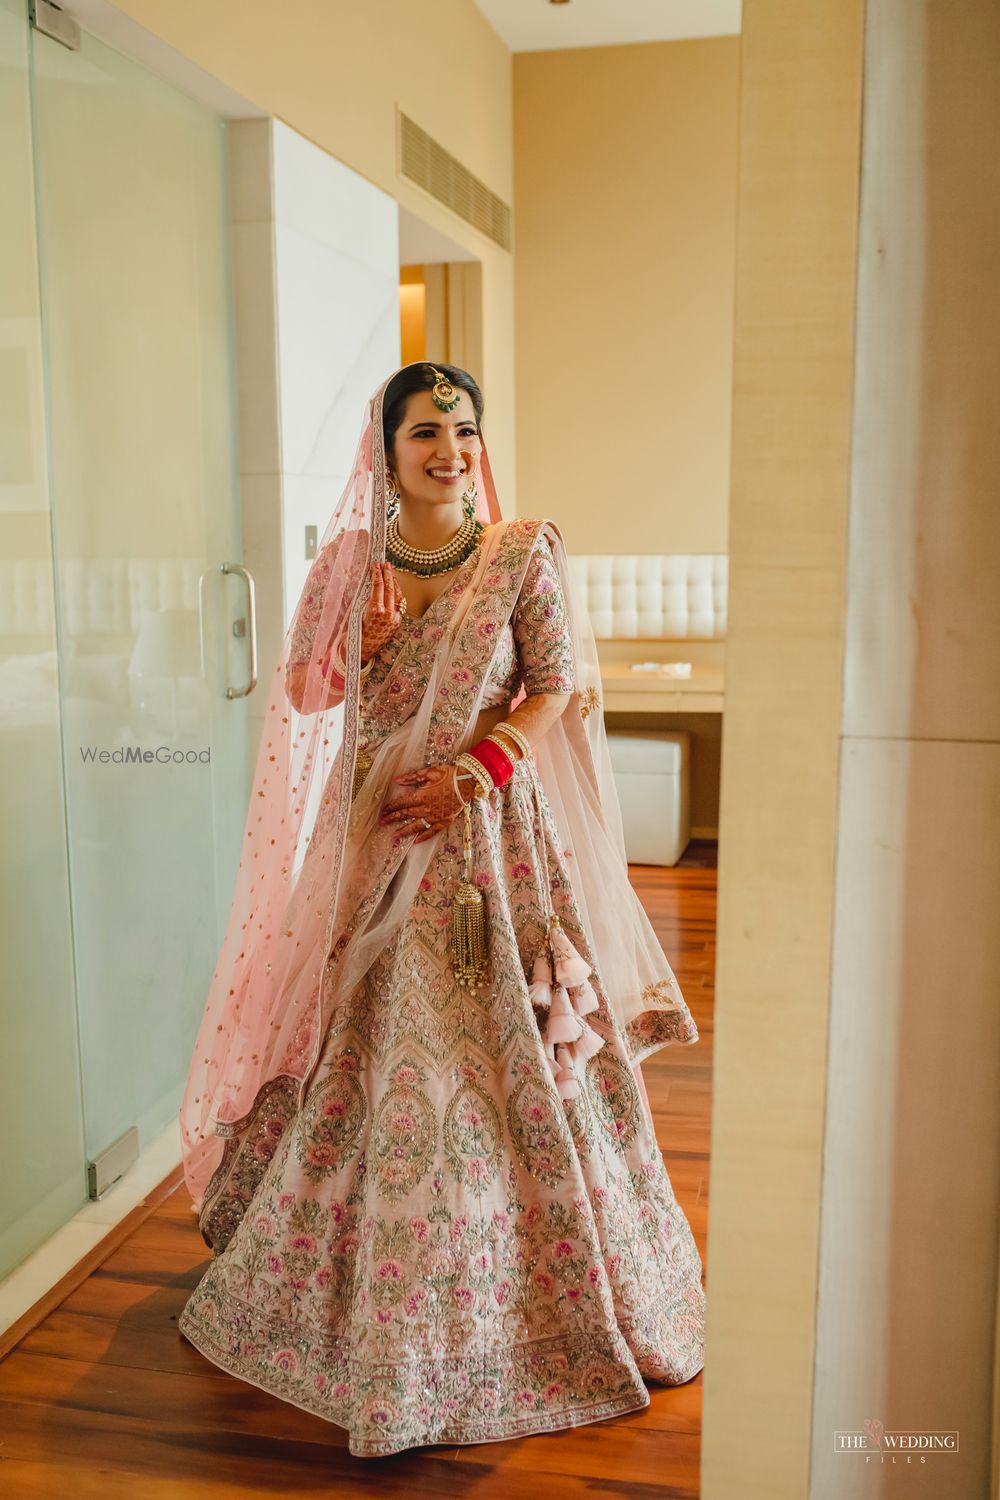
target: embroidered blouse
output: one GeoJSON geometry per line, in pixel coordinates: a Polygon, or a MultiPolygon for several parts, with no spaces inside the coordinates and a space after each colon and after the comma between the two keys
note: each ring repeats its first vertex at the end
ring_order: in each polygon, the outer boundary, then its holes
{"type": "MultiPolygon", "coordinates": [[[[482,707],[506,704],[515,696],[523,680],[526,693],[572,693],[575,689],[573,650],[564,596],[549,539],[539,530],[513,612],[499,636],[486,680],[482,707]]],[[[457,569],[451,581],[419,618],[405,614],[398,630],[378,652],[371,670],[362,681],[362,710],[366,699],[374,698],[404,644],[415,634],[439,628],[438,617],[449,599],[453,606],[467,585],[468,572],[474,564],[475,553],[457,569]]],[[[290,662],[308,661],[336,544],[330,543],[314,562],[309,578],[310,590],[303,596],[291,643],[290,662]]]]}
{"type": "Polygon", "coordinates": [[[488,676],[483,706],[491,706],[510,701],[523,681],[526,693],[571,693],[575,689],[573,651],[564,597],[550,542],[543,533],[539,531],[511,619],[501,634],[488,676]]]}

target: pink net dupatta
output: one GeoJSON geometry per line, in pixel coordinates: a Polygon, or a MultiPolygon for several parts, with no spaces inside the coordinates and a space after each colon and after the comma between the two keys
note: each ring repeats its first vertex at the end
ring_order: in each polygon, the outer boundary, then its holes
{"type": "MultiPolygon", "coordinates": [[[[621,814],[601,705],[601,675],[595,637],[585,605],[576,598],[564,542],[558,526],[549,519],[545,524],[560,579],[573,644],[576,689],[566,710],[533,750],[538,772],[562,838],[574,898],[581,915],[598,976],[625,1035],[634,1065],[666,1044],[694,1044],[700,1037],[675,975],[629,880],[621,814]]],[[[569,893],[553,890],[553,908],[557,916],[569,893]]],[[[647,1097],[642,1075],[636,1070],[640,1089],[647,1097]]]]}
{"type": "MultiPolygon", "coordinates": [[[[231,910],[194,1048],[179,1114],[184,1175],[197,1212],[223,1154],[225,1132],[248,1115],[260,1091],[273,1079],[292,1080],[302,1093],[318,1054],[323,1012],[333,1001],[321,979],[332,947],[336,920],[345,903],[357,897],[361,872],[373,866],[374,849],[358,858],[371,822],[374,794],[401,760],[421,753],[407,764],[425,764],[417,714],[381,758],[383,775],[369,776],[366,797],[351,800],[359,733],[361,617],[370,592],[369,567],[385,555],[386,475],[382,414],[388,378],[368,400],[350,477],[331,516],[266,689],[268,699],[253,780],[231,910]],[[331,646],[342,635],[346,674],[340,692],[330,692],[331,646]],[[296,673],[304,682],[299,710],[289,700],[289,684],[296,673]],[[344,890],[344,870],[351,870],[351,883],[344,890]]],[[[478,517],[486,524],[502,519],[484,441],[475,472],[478,517]]],[[[425,865],[437,842],[427,841],[412,848],[409,863],[425,865]]],[[[378,939],[379,923],[373,923],[368,946],[378,939]]]]}
{"type": "MultiPolygon", "coordinates": [[[[376,819],[395,773],[451,759],[469,745],[487,688],[489,661],[465,676],[472,685],[448,698],[464,616],[500,586],[516,593],[518,579],[496,568],[506,526],[502,520],[484,438],[476,465],[477,515],[487,524],[469,581],[429,659],[425,691],[376,747],[370,770],[355,795],[354,780],[360,733],[361,618],[368,599],[370,564],[385,555],[386,479],[382,410],[388,378],[368,401],[351,475],[328,525],[272,673],[230,916],[205,1005],[179,1114],[184,1172],[196,1212],[222,1159],[226,1139],[237,1131],[268,1084],[294,1089],[301,1104],[331,1016],[399,929],[439,841],[400,840],[376,819]],[[331,649],[341,639],[345,675],[332,677],[331,649]]],[[[671,1041],[697,1041],[697,1032],[650,925],[628,882],[620,817],[597,693],[600,681],[593,635],[586,614],[575,607],[562,539],[556,527],[547,522],[573,632],[578,691],[536,751],[536,765],[560,829],[598,974],[629,1035],[635,1058],[671,1041]]]]}

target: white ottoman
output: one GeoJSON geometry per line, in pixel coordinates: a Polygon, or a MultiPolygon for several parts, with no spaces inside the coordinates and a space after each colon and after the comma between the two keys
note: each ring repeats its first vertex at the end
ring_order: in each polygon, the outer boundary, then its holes
{"type": "Polygon", "coordinates": [[[674,865],[681,856],[690,838],[690,734],[685,731],[638,731],[621,729],[608,731],[609,748],[621,807],[626,854],[629,862],[656,865],[674,865]]]}

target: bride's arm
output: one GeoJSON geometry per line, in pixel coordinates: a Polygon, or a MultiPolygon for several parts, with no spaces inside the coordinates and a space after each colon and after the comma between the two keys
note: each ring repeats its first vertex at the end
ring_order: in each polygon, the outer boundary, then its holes
{"type": "MultiPolygon", "coordinates": [[[[565,710],[575,690],[574,655],[566,602],[551,545],[544,533],[540,531],[528,566],[511,622],[526,695],[521,704],[501,722],[511,724],[522,733],[533,748],[565,710]]],[[[512,758],[517,758],[518,752],[512,749],[512,758]]]]}
{"type": "MultiPolygon", "coordinates": [[[[329,696],[326,702],[316,701],[305,704],[306,682],[315,635],[321,612],[324,597],[341,540],[339,534],[320,551],[312,565],[301,595],[293,628],[285,677],[285,688],[288,699],[298,713],[313,713],[341,701],[343,694],[329,696]]],[[[320,694],[314,689],[310,696],[319,699],[320,694]]]]}
{"type": "MultiPolygon", "coordinates": [[[[533,748],[564,712],[573,694],[566,692],[545,692],[530,693],[518,706],[501,721],[501,725],[511,724],[522,733],[533,748]]],[[[521,757],[521,752],[515,744],[511,742],[510,757],[515,761],[521,757]]]]}
{"type": "Polygon", "coordinates": [[[286,693],[293,707],[300,714],[310,714],[334,706],[343,701],[343,688],[338,686],[339,678],[327,682],[325,695],[317,679],[318,692],[314,691],[307,706],[305,701],[306,683],[309,666],[309,660],[290,663],[286,673],[286,693]]]}
{"type": "MultiPolygon", "coordinates": [[[[320,663],[306,702],[307,680],[316,631],[334,555],[339,541],[339,536],[315,563],[305,587],[292,637],[285,679],[286,696],[299,714],[312,714],[343,702],[344,684],[336,666],[346,658],[343,626],[331,649],[320,663]]],[[[367,668],[380,647],[397,630],[402,619],[403,593],[392,572],[391,563],[370,564],[372,590],[362,617],[362,663],[367,668]]]]}

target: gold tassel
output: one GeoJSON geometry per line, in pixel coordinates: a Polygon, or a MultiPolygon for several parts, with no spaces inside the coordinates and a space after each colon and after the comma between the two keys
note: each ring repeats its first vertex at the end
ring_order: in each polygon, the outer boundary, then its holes
{"type": "Polygon", "coordinates": [[[361,749],[357,752],[352,791],[352,799],[356,797],[373,763],[374,756],[367,750],[361,749]]]}
{"type": "Polygon", "coordinates": [[[459,980],[473,990],[478,988],[484,975],[486,959],[485,905],[482,891],[472,883],[472,828],[470,807],[467,802],[464,811],[464,877],[458,886],[453,900],[451,953],[454,972],[459,980]]]}
{"type": "MultiPolygon", "coordinates": [[[[357,750],[351,797],[353,802],[372,766],[374,759],[374,752],[362,747],[357,750]]],[[[359,694],[357,719],[359,734],[364,734],[364,679],[374,664],[374,656],[362,670],[359,694]]]]}

